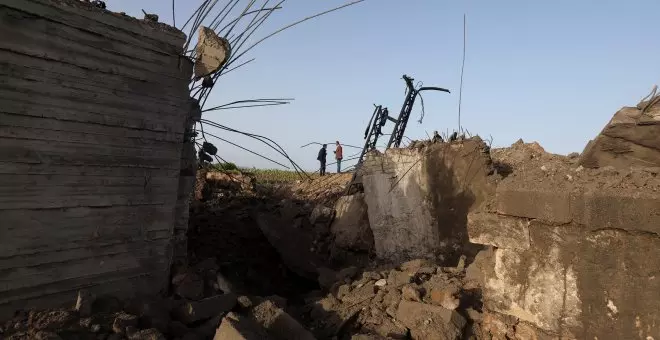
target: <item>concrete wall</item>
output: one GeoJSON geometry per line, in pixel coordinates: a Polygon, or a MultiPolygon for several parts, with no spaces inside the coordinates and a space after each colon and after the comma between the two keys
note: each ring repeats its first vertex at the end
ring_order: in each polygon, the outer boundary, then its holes
{"type": "Polygon", "coordinates": [[[397,261],[416,258],[435,258],[455,266],[460,255],[474,251],[467,248],[466,216],[468,212],[481,206],[486,203],[486,198],[494,193],[494,185],[488,177],[491,168],[490,159],[482,141],[476,139],[462,142],[430,144],[420,148],[390,149],[383,154],[373,152],[367,156],[361,171],[370,225],[373,232],[376,254],[382,259],[397,261]]]}
{"type": "MultiPolygon", "coordinates": [[[[537,339],[660,339],[660,222],[660,180],[655,169],[640,169],[596,175],[592,173],[582,174],[579,167],[552,177],[540,177],[521,172],[509,177],[498,186],[494,204],[489,211],[473,212],[468,217],[469,241],[494,247],[492,251],[482,253],[471,267],[483,280],[484,309],[496,316],[500,324],[519,325],[533,326],[537,339]],[[608,178],[605,184],[599,183],[601,178],[608,178]]],[[[497,327],[498,322],[491,322],[491,326],[497,327]]]]}
{"type": "Polygon", "coordinates": [[[190,102],[187,87],[193,65],[179,57],[185,38],[183,34],[170,28],[90,8],[81,1],[33,0],[0,0],[0,178],[0,312],[5,313],[17,307],[54,304],[63,301],[72,303],[77,289],[88,286],[98,293],[147,291],[154,293],[165,288],[172,249],[170,244],[174,228],[175,205],[186,189],[179,190],[180,176],[184,130],[189,125],[190,102]]]}

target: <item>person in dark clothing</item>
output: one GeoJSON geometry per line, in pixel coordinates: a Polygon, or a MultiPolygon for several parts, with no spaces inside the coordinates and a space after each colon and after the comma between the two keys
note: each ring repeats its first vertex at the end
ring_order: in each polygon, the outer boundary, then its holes
{"type": "Polygon", "coordinates": [[[326,149],[327,145],[323,144],[322,148],[320,149],[318,154],[317,159],[320,163],[320,175],[323,176],[326,174],[326,159],[327,153],[326,149]]]}

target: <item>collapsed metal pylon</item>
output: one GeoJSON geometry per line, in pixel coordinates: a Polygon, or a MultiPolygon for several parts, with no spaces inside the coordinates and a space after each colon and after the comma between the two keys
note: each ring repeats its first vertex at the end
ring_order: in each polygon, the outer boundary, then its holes
{"type": "Polygon", "coordinates": [[[394,125],[386,149],[393,147],[400,147],[414,104],[421,91],[438,91],[450,93],[448,89],[437,87],[422,87],[416,88],[413,82],[415,79],[403,74],[403,78],[406,83],[407,90],[405,99],[399,115],[396,119],[390,116],[387,108],[380,105],[374,105],[375,109],[365,131],[365,143],[348,189],[349,192],[353,186],[359,170],[367,153],[376,149],[376,144],[380,136],[384,135],[382,131],[388,120],[394,123],[394,125]]]}

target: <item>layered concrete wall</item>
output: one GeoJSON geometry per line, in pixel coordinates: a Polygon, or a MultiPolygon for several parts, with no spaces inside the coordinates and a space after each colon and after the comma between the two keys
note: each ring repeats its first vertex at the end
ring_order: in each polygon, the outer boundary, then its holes
{"type": "Polygon", "coordinates": [[[494,247],[492,251],[480,254],[472,269],[482,272],[484,308],[510,324],[531,325],[539,338],[582,339],[660,339],[660,241],[660,182],[655,169],[586,172],[580,166],[566,171],[541,177],[532,172],[520,172],[506,179],[498,186],[494,204],[489,211],[473,212],[468,217],[469,241],[494,247]]]}
{"type": "Polygon", "coordinates": [[[488,177],[492,168],[485,144],[480,140],[475,139],[457,143],[445,143],[429,144],[419,148],[397,149],[389,149],[384,154],[372,153],[368,155],[361,170],[370,226],[373,232],[376,254],[382,259],[396,261],[417,258],[436,258],[454,265],[461,255],[472,250],[467,249],[466,217],[468,212],[485,204],[487,198],[494,193],[494,185],[488,177]]]}
{"type": "MultiPolygon", "coordinates": [[[[155,293],[166,285],[172,249],[171,245],[177,201],[184,202],[186,179],[179,179],[182,165],[182,148],[191,105],[187,87],[193,65],[180,57],[185,35],[163,25],[150,23],[91,8],[79,1],[35,0],[0,0],[0,159],[0,313],[26,307],[37,301],[41,305],[73,300],[77,289],[87,287],[98,293],[145,291],[155,293]]],[[[185,216],[178,212],[180,225],[185,216]]]]}

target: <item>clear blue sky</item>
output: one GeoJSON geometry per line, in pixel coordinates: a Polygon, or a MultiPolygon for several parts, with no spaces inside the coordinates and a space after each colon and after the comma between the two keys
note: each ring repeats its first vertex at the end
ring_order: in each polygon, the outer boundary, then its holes
{"type": "MultiPolygon", "coordinates": [[[[456,129],[463,31],[463,13],[467,15],[467,54],[463,91],[462,126],[471,132],[493,137],[494,146],[506,146],[521,138],[527,141],[537,141],[549,151],[564,154],[582,150],[587,141],[596,135],[619,107],[635,105],[659,81],[660,73],[657,15],[660,11],[660,2],[654,0],[632,1],[526,1],[368,0],[360,4],[302,24],[262,44],[251,52],[255,62],[222,78],[217,84],[208,106],[249,98],[270,97],[292,97],[296,100],[290,105],[251,109],[230,110],[208,113],[205,118],[239,129],[268,136],[281,143],[299,164],[308,169],[316,168],[317,147],[299,148],[310,141],[338,141],[362,146],[362,135],[375,103],[389,107],[392,113],[398,113],[403,102],[405,85],[400,76],[407,74],[429,86],[434,85],[451,89],[453,94],[429,93],[425,95],[426,117],[421,125],[416,122],[420,113],[419,102],[415,107],[406,135],[412,138],[422,138],[436,130],[456,129]]],[[[344,0],[290,0],[260,31],[262,36],[284,25],[314,13],[340,5],[344,0]]],[[[171,2],[164,0],[109,0],[108,9],[141,17],[140,8],[160,15],[161,21],[171,23],[171,2]]],[[[277,166],[218,141],[221,156],[240,165],[263,167],[277,166]]],[[[277,159],[277,155],[259,143],[240,136],[222,133],[226,138],[277,159]]],[[[183,23],[201,1],[177,0],[177,25],[183,23]]]]}

